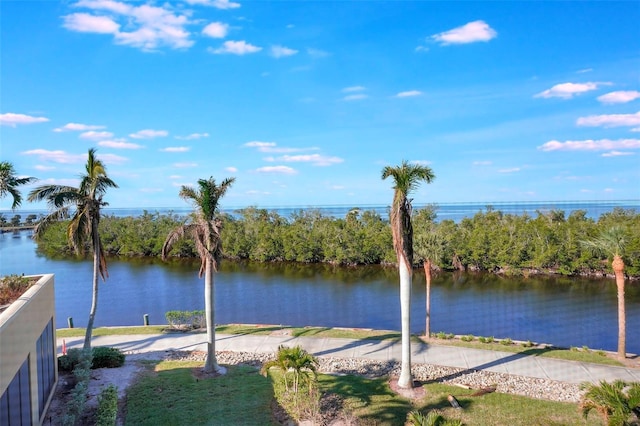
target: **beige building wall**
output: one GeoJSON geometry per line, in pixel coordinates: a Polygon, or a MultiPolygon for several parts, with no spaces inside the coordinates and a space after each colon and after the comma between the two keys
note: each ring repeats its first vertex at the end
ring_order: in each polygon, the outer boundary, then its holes
{"type": "MultiPolygon", "coordinates": [[[[4,394],[10,383],[28,356],[29,358],[29,369],[31,401],[32,424],[42,424],[45,415],[56,387],[55,385],[47,399],[41,420],[39,416],[36,344],[47,324],[53,319],[53,344],[55,349],[55,306],[54,277],[52,273],[41,276],[37,283],[30,288],[16,301],[0,314],[0,395],[4,394]]],[[[58,380],[57,362],[55,368],[55,384],[58,380]]]]}

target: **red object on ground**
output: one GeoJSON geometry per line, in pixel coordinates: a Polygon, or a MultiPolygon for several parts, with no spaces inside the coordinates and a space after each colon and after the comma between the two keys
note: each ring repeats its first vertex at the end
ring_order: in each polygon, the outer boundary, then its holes
{"type": "Polygon", "coordinates": [[[62,354],[65,355],[67,354],[66,343],[66,342],[63,338],[62,350],[62,354]]]}

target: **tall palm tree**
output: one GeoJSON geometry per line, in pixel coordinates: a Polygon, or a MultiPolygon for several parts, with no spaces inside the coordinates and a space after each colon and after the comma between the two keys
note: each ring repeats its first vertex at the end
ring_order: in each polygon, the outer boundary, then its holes
{"type": "Polygon", "coordinates": [[[593,252],[599,255],[605,255],[613,257],[611,265],[614,272],[617,288],[618,316],[618,357],[622,359],[626,358],[626,321],[625,298],[625,277],[624,273],[625,265],[623,258],[626,244],[626,239],[624,229],[619,226],[613,226],[602,231],[598,237],[592,240],[582,241],[582,244],[593,252]]]}
{"type": "Polygon", "coordinates": [[[96,157],[94,148],[88,150],[88,156],[84,174],[80,175],[80,182],[79,187],[56,185],[43,185],[32,190],[28,197],[28,201],[39,201],[46,200],[52,211],[40,221],[34,230],[34,235],[36,239],[41,237],[48,226],[59,220],[68,218],[72,207],[75,208],[67,229],[67,240],[76,253],[80,253],[86,249],[86,243],[90,241],[93,257],[92,302],[84,342],[84,349],[90,349],[93,326],[98,302],[98,274],[105,281],[108,276],[106,260],[103,251],[99,233],[100,209],[109,204],[102,200],[108,188],[118,188],[117,184],[108,177],[104,163],[96,157]]]}
{"type": "Polygon", "coordinates": [[[431,293],[432,271],[433,266],[439,266],[445,251],[445,240],[442,235],[438,232],[433,222],[419,222],[422,229],[416,236],[415,241],[415,253],[418,259],[422,260],[425,273],[426,287],[426,309],[425,332],[425,336],[428,340],[431,334],[430,320],[431,316],[431,293]]]}
{"type": "Polygon", "coordinates": [[[413,384],[411,369],[410,322],[410,311],[413,256],[413,232],[411,220],[412,206],[411,199],[407,198],[411,191],[417,189],[422,181],[429,183],[436,177],[429,167],[410,163],[403,161],[401,165],[395,167],[387,166],[383,168],[381,176],[383,180],[392,177],[394,181],[394,196],[390,214],[393,242],[398,261],[400,289],[401,325],[402,344],[401,371],[398,381],[398,386],[402,388],[411,388],[413,384]]]}
{"type": "Polygon", "coordinates": [[[12,196],[13,202],[11,208],[13,210],[17,209],[21,204],[22,200],[22,196],[20,192],[17,188],[19,186],[24,185],[37,180],[35,177],[25,177],[21,178],[17,177],[15,169],[12,163],[3,160],[0,164],[0,198],[4,198],[8,194],[12,196]]]}
{"type": "Polygon", "coordinates": [[[201,261],[199,277],[205,276],[205,308],[207,335],[207,355],[203,371],[209,373],[224,373],[224,369],[218,365],[215,353],[215,323],[214,319],[215,297],[213,271],[217,272],[217,268],[222,252],[221,240],[220,236],[222,225],[221,219],[217,216],[219,209],[219,202],[236,178],[226,178],[218,186],[211,176],[208,180],[202,179],[198,180],[198,186],[197,190],[189,186],[182,186],[179,195],[183,200],[192,202],[196,210],[193,216],[193,222],[182,225],[176,228],[169,233],[162,248],[162,258],[166,259],[174,244],[181,239],[188,236],[192,238],[201,261]]]}

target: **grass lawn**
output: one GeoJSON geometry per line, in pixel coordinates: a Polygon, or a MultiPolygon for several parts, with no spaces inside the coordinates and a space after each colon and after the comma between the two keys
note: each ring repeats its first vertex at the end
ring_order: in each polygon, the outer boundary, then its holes
{"type": "Polygon", "coordinates": [[[254,367],[230,366],[226,375],[214,378],[198,379],[193,375],[193,368],[202,368],[202,363],[165,361],[151,367],[152,371],[148,373],[136,384],[130,387],[127,393],[127,412],[125,425],[278,425],[271,417],[271,402],[273,398],[273,390],[270,380],[260,375],[254,367]]]}
{"type": "MultiPolygon", "coordinates": [[[[216,326],[216,332],[224,334],[240,334],[268,335],[276,331],[285,331],[295,337],[321,337],[382,340],[401,340],[401,335],[398,331],[340,328],[306,327],[291,327],[275,325],[268,326],[260,325],[229,324],[216,326]]],[[[533,356],[538,356],[608,365],[621,366],[620,362],[594,350],[574,349],[525,347],[516,344],[504,345],[496,342],[492,343],[482,343],[477,341],[467,342],[456,339],[438,339],[434,338],[428,342],[441,345],[465,347],[514,353],[522,353],[533,356]]],[[[158,334],[168,332],[177,332],[171,330],[165,325],[155,325],[153,326],[116,327],[102,327],[93,329],[93,336],[110,335],[158,334]]],[[[85,333],[85,329],[81,328],[65,329],[57,329],[57,338],[82,337],[85,333]]],[[[419,337],[414,336],[414,341],[422,341],[419,337]]]]}
{"type": "MultiPolygon", "coordinates": [[[[274,388],[271,380],[262,376],[252,367],[230,366],[226,375],[210,379],[197,380],[193,373],[194,368],[201,367],[202,363],[167,361],[150,364],[149,372],[128,390],[126,425],[277,425],[271,414],[271,406],[274,395],[274,388]]],[[[512,395],[492,393],[478,397],[468,396],[472,391],[439,384],[426,384],[426,398],[414,403],[391,392],[386,379],[368,379],[357,376],[319,375],[319,386],[322,392],[336,393],[344,399],[343,409],[353,418],[360,419],[359,424],[372,425],[403,425],[408,412],[416,409],[425,412],[436,408],[447,418],[460,419],[467,425],[571,425],[575,424],[598,425],[600,420],[593,414],[585,424],[575,404],[550,402],[512,395]],[[449,394],[455,395],[464,409],[458,410],[451,407],[447,400],[449,394]]]]}

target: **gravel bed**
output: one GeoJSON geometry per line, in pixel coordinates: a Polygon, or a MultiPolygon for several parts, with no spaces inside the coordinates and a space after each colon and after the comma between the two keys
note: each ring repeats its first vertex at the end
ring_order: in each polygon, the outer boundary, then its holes
{"type": "MultiPolygon", "coordinates": [[[[470,370],[427,364],[413,363],[412,368],[414,379],[423,382],[439,382],[477,389],[488,388],[496,385],[496,392],[521,395],[533,398],[564,402],[578,402],[583,393],[579,385],[544,379],[498,373],[479,370],[470,370]]],[[[330,374],[352,374],[370,377],[400,376],[400,363],[393,361],[382,362],[364,359],[325,357],[318,357],[320,372],[330,374]]],[[[220,364],[236,365],[240,364],[253,366],[259,368],[265,362],[274,358],[272,353],[256,353],[223,351],[217,353],[217,359],[220,364]]],[[[162,354],[162,358],[169,360],[192,361],[204,361],[206,352],[192,351],[169,351],[162,354]]]]}

